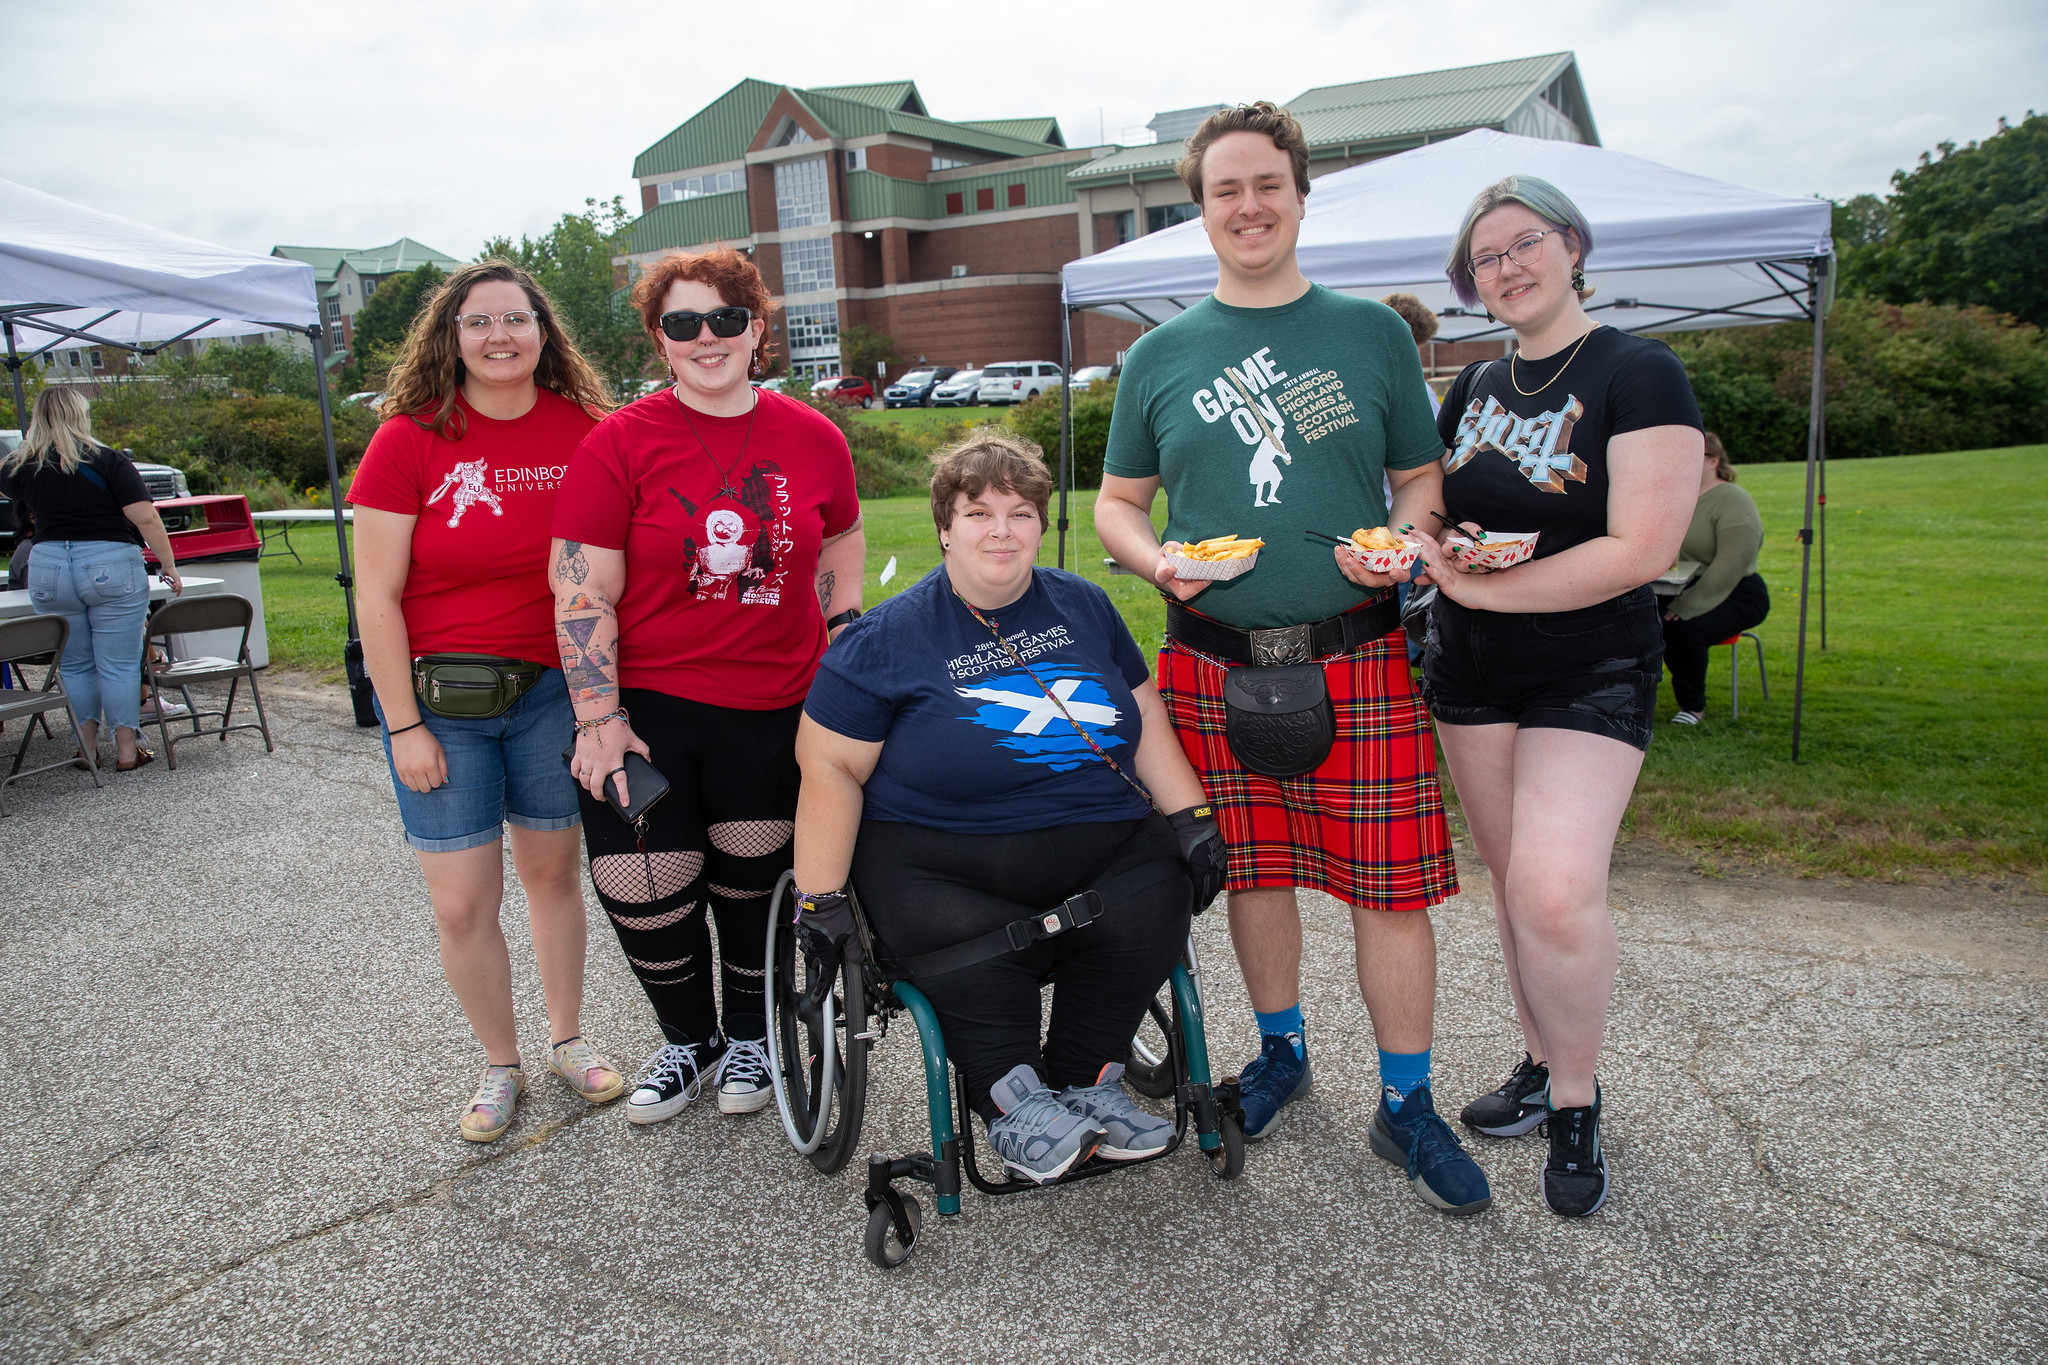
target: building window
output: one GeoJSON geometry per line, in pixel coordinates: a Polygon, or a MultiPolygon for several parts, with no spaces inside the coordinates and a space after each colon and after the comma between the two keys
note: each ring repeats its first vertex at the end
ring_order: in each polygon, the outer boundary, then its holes
{"type": "Polygon", "coordinates": [[[344,338],[343,329],[338,323],[329,327],[329,346],[331,351],[341,351],[344,347],[344,338]]]}
{"type": "Polygon", "coordinates": [[[839,357],[839,336],[837,306],[833,302],[787,308],[784,323],[788,356],[791,362],[836,363],[839,357]]]}
{"type": "Polygon", "coordinates": [[[1008,185],[1007,190],[1007,206],[1013,208],[1020,208],[1026,205],[1026,186],[1022,183],[1008,185]]]}
{"type": "Polygon", "coordinates": [[[352,298],[354,294],[354,286],[353,282],[345,282],[344,287],[344,293],[352,298]]]}
{"type": "Polygon", "coordinates": [[[1161,207],[1151,207],[1146,210],[1148,233],[1158,232],[1177,224],[1195,219],[1200,216],[1199,206],[1191,202],[1161,207]]]}
{"type": "Polygon", "coordinates": [[[964,212],[964,198],[961,192],[947,193],[945,200],[945,210],[947,215],[957,215],[964,212]]]}
{"type": "Polygon", "coordinates": [[[835,284],[832,250],[832,238],[828,236],[782,242],[782,263],[783,291],[786,295],[833,289],[835,284]]]}
{"type": "Polygon", "coordinates": [[[1113,223],[1112,232],[1114,245],[1121,245],[1132,240],[1135,234],[1135,211],[1125,210],[1108,216],[1113,223]]]}
{"type": "Polygon", "coordinates": [[[695,199],[706,195],[728,193],[743,187],[740,172],[724,171],[715,174],[666,182],[657,186],[657,202],[664,203],[695,199]]]}
{"type": "Polygon", "coordinates": [[[102,351],[98,349],[92,349],[89,354],[92,369],[98,370],[106,368],[102,351]]]}
{"type": "Polygon", "coordinates": [[[848,149],[845,153],[845,169],[850,172],[867,170],[867,147],[848,149]]]}
{"type": "Polygon", "coordinates": [[[812,157],[801,160],[776,163],[774,175],[778,228],[782,230],[825,224],[830,221],[827,163],[824,157],[812,157]]]}
{"type": "Polygon", "coordinates": [[[965,159],[934,152],[931,163],[931,170],[936,171],[966,167],[977,163],[965,159]]]}
{"type": "Polygon", "coordinates": [[[80,367],[82,363],[82,359],[81,352],[77,350],[72,350],[67,353],[67,359],[69,367],[74,368],[80,367]]]}
{"type": "Polygon", "coordinates": [[[787,122],[782,134],[775,140],[775,146],[791,146],[810,142],[814,140],[810,134],[792,119],[787,122]]]}
{"type": "Polygon", "coordinates": [[[995,193],[993,187],[982,187],[975,191],[976,212],[992,211],[995,206],[995,193]]]}
{"type": "Polygon", "coordinates": [[[366,299],[374,295],[379,283],[375,278],[366,278],[363,282],[363,294],[366,299]]]}

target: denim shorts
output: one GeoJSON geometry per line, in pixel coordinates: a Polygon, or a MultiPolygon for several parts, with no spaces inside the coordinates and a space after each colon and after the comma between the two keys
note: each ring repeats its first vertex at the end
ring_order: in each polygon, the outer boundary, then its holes
{"type": "MultiPolygon", "coordinates": [[[[533,830],[575,829],[581,822],[576,786],[561,755],[574,738],[574,715],[561,670],[547,669],[539,682],[502,715],[491,719],[452,719],[420,709],[427,729],[441,742],[449,780],[425,794],[407,788],[390,768],[408,844],[421,852],[457,852],[499,841],[504,822],[533,830]]],[[[392,743],[387,722],[380,731],[389,767],[392,743]]]]}
{"type": "Polygon", "coordinates": [[[1439,594],[1431,611],[1424,653],[1424,696],[1438,725],[1514,724],[1526,728],[1558,728],[1602,735],[1647,752],[1663,653],[1660,615],[1647,585],[1585,609],[1552,613],[1500,613],[1464,608],[1439,594]]]}

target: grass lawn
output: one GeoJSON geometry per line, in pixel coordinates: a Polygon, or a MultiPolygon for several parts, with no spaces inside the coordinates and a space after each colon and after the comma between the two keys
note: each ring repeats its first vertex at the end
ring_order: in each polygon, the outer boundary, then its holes
{"type": "MultiPolygon", "coordinates": [[[[1714,654],[1707,723],[1691,730],[1663,723],[1675,708],[1667,685],[1661,694],[1657,733],[1630,816],[1631,829],[1695,853],[1708,870],[1724,861],[1812,874],[1900,877],[1922,870],[2043,879],[2048,867],[2048,574],[2035,525],[2048,515],[2048,446],[1836,463],[1829,467],[1829,650],[1819,652],[1817,614],[1810,635],[1802,763],[1789,762],[1803,465],[1742,466],[1740,480],[1758,500],[1768,534],[1760,568],[1772,589],[1775,612],[1761,628],[1771,685],[1770,701],[1755,684],[1753,654],[1745,662],[1742,717],[1728,719],[1726,652],[1714,654]]],[[[294,533],[304,566],[274,556],[263,563],[273,662],[338,678],[342,626],[333,537],[310,525],[294,533]]],[[[937,541],[922,498],[868,502],[867,602],[872,606],[936,567],[937,541]],[[897,570],[887,586],[877,580],[892,556],[897,570]]],[[[1074,502],[1069,564],[1106,588],[1148,650],[1161,638],[1165,611],[1157,596],[1132,576],[1107,574],[1092,523],[1092,494],[1074,502]]],[[[862,413],[861,420],[951,419],[952,409],[862,413]]]]}
{"type": "Polygon", "coordinates": [[[999,421],[1011,410],[1006,407],[913,407],[890,409],[856,410],[849,414],[854,421],[877,425],[900,426],[913,436],[936,438],[950,426],[973,426],[989,421],[999,421]]]}

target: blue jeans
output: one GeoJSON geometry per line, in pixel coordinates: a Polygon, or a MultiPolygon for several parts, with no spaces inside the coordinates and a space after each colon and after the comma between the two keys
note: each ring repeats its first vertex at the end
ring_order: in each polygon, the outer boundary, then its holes
{"type": "Polygon", "coordinates": [[[149,599],[148,580],[140,547],[117,541],[38,541],[29,571],[29,589],[35,613],[63,615],[71,629],[58,671],[80,722],[103,720],[109,725],[139,731],[141,663],[149,599]]]}
{"type": "MultiPolygon", "coordinates": [[[[380,732],[408,843],[423,853],[457,852],[499,841],[504,823],[536,830],[567,830],[581,824],[577,784],[570,776],[561,751],[573,741],[575,718],[561,669],[547,669],[539,682],[499,718],[463,719],[443,717],[421,708],[422,720],[443,748],[449,780],[428,793],[414,792],[400,781],[391,762],[391,739],[387,721],[380,732]]],[[[374,702],[380,721],[384,720],[381,702],[374,702]]]]}

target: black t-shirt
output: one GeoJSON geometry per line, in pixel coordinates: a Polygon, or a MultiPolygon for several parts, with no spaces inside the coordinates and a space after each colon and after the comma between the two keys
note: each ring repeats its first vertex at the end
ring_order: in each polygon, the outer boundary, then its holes
{"type": "Polygon", "coordinates": [[[152,501],[133,460],[109,447],[93,445],[74,473],[66,474],[53,458],[0,474],[0,492],[31,509],[38,542],[77,541],[120,541],[142,545],[141,533],[120,509],[129,504],[152,501]]]}
{"type": "Polygon", "coordinates": [[[1438,414],[1438,429],[1446,445],[1444,495],[1450,518],[1499,532],[1541,532],[1533,557],[1545,558],[1606,534],[1609,487],[1607,448],[1612,436],[1658,426],[1703,426],[1683,364],[1666,344],[1600,326],[1579,345],[1532,363],[1507,358],[1470,364],[1453,383],[1438,414]]]}

